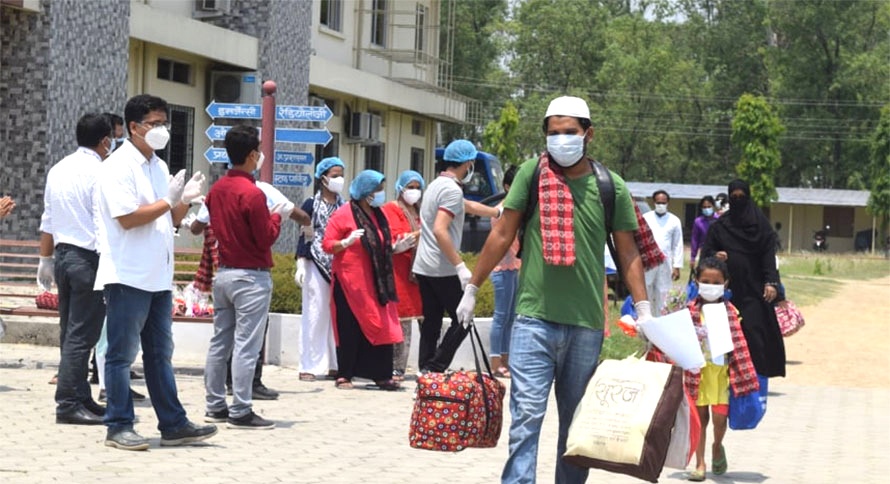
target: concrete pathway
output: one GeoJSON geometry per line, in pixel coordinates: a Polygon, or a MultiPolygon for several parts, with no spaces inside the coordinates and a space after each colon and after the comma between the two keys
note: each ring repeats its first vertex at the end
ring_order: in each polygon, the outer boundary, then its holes
{"type": "MultiPolygon", "coordinates": [[[[111,482],[238,483],[496,483],[506,457],[508,414],[499,446],[492,449],[470,449],[453,455],[409,448],[407,434],[413,396],[411,390],[394,393],[358,388],[351,391],[336,390],[331,382],[300,383],[295,369],[267,366],[264,371],[265,384],[283,393],[278,401],[255,401],[255,410],[278,424],[271,432],[221,429],[218,435],[200,445],[177,448],[160,448],[155,416],[148,402],[137,404],[137,431],[151,439],[152,447],[148,452],[129,452],[104,447],[104,428],[54,424],[53,386],[47,384],[58,361],[58,348],[0,343],[0,482],[13,484],[54,482],[77,483],[111,482]]],[[[758,430],[730,432],[725,442],[730,471],[722,477],[707,476],[711,483],[883,483],[890,477],[890,389],[795,386],[780,379],[772,381],[768,413],[758,430]]],[[[176,376],[182,400],[192,420],[202,421],[204,392],[199,362],[193,362],[176,376]]],[[[545,422],[537,475],[539,483],[553,482],[556,432],[555,405],[551,397],[551,413],[545,422]]],[[[625,483],[642,482],[635,479],[593,470],[588,483],[625,483]]],[[[686,472],[665,468],[659,482],[685,482],[686,472]]],[[[133,386],[143,392],[140,380],[133,386]]]]}

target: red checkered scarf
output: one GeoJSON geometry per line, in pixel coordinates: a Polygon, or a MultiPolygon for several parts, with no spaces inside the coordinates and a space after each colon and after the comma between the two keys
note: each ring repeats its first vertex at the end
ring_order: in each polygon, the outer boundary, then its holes
{"type": "Polygon", "coordinates": [[[540,204],[540,219],[543,254],[545,263],[558,266],[572,266],[575,261],[575,242],[573,222],[574,202],[564,174],[562,168],[549,162],[549,157],[545,151],[539,158],[540,175],[538,189],[540,204]]]}
{"type": "MultiPolygon", "coordinates": [[[[725,302],[734,349],[728,356],[729,372],[729,380],[734,393],[739,396],[747,395],[759,391],[759,382],[756,373],[741,326],[741,321],[738,310],[731,302],[725,302]]],[[[698,399],[698,392],[702,374],[684,371],[684,384],[686,392],[694,401],[698,399]]],[[[703,301],[699,296],[687,306],[690,311],[693,322],[699,329],[702,325],[700,309],[703,301]]],[[[653,346],[646,357],[651,361],[673,363],[666,355],[657,348],[653,346]]]]}
{"type": "Polygon", "coordinates": [[[648,223],[644,219],[642,214],[636,203],[633,203],[638,225],[638,229],[634,231],[634,238],[643,263],[644,270],[650,270],[662,264],[666,259],[664,252],[658,247],[648,223]]]}
{"type": "Polygon", "coordinates": [[[212,292],[212,282],[215,268],[219,266],[219,259],[218,242],[210,225],[206,225],[204,231],[204,243],[199,267],[194,278],[194,286],[199,290],[203,292],[212,292]]]}

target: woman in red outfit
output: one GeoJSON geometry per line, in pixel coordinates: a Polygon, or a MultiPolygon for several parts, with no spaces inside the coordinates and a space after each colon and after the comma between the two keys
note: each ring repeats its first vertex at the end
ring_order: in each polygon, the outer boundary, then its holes
{"type": "Polygon", "coordinates": [[[390,227],[391,236],[395,240],[393,262],[395,279],[398,298],[398,312],[404,342],[394,345],[393,380],[402,381],[406,370],[413,320],[422,321],[422,306],[419,286],[411,270],[413,262],[420,231],[420,221],[419,214],[420,200],[425,184],[421,174],[412,170],[405,170],[399,177],[395,186],[397,199],[386,204],[382,208],[390,227]]]}
{"type": "Polygon", "coordinates": [[[403,341],[398,319],[396,286],[393,271],[393,241],[386,219],[380,207],[386,202],[383,186],[384,175],[373,170],[365,170],[354,179],[349,188],[351,201],[337,209],[328,221],[322,246],[323,250],[334,255],[332,266],[332,309],[337,345],[338,374],[335,385],[339,389],[351,389],[353,377],[369,378],[383,390],[399,390],[401,385],[392,379],[393,361],[393,344],[403,341]]]}

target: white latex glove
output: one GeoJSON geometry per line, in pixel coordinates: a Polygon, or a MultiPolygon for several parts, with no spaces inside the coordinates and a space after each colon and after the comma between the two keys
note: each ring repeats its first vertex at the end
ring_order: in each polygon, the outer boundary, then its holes
{"type": "Polygon", "coordinates": [[[306,268],[305,270],[306,259],[302,258],[298,258],[296,261],[296,270],[294,280],[298,287],[302,287],[305,279],[306,268]]]}
{"type": "Polygon", "coordinates": [[[199,205],[203,204],[206,197],[205,195],[202,195],[192,200],[191,201],[190,203],[195,205],[199,205]]]}
{"type": "Polygon", "coordinates": [[[181,220],[180,225],[180,230],[185,229],[190,229],[191,224],[197,219],[197,214],[193,213],[189,213],[181,220]]]}
{"type": "Polygon", "coordinates": [[[53,256],[40,256],[37,273],[37,285],[44,291],[49,291],[54,283],[54,260],[53,256]]]}
{"type": "Polygon", "coordinates": [[[185,185],[185,169],[181,169],[175,176],[171,176],[168,181],[168,195],[162,199],[172,208],[181,201],[185,185]]]}
{"type": "Polygon", "coordinates": [[[182,193],[181,202],[187,205],[202,196],[201,194],[205,180],[204,175],[198,170],[185,185],[182,193]]]}
{"type": "Polygon", "coordinates": [[[645,341],[648,341],[641,327],[641,323],[643,323],[653,319],[651,312],[651,302],[647,300],[645,300],[634,303],[634,309],[637,315],[636,323],[636,327],[639,337],[645,341]]]}
{"type": "Polygon", "coordinates": [[[406,251],[411,249],[417,245],[417,238],[412,234],[403,234],[403,236],[400,236],[393,245],[393,253],[398,254],[406,251]]]}
{"type": "Polygon", "coordinates": [[[460,280],[462,290],[466,288],[472,276],[471,272],[466,266],[464,262],[462,262],[456,266],[455,266],[457,270],[458,276],[460,280]]]}
{"type": "Polygon", "coordinates": [[[348,247],[364,235],[365,229],[358,229],[351,232],[347,238],[341,240],[340,242],[344,248],[348,247]]]}
{"type": "Polygon", "coordinates": [[[285,201],[276,204],[270,208],[270,213],[276,213],[280,215],[284,219],[289,218],[295,207],[294,203],[289,201],[285,201]]]}
{"type": "Polygon", "coordinates": [[[457,308],[457,314],[458,320],[465,328],[474,320],[474,312],[476,301],[476,295],[479,288],[472,284],[468,284],[464,290],[463,295],[457,308]]]}

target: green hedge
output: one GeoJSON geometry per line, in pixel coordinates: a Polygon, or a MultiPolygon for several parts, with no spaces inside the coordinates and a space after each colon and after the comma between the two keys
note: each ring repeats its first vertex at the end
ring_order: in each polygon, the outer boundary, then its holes
{"type": "MultiPolygon", "coordinates": [[[[272,270],[273,290],[270,312],[298,314],[301,312],[301,291],[294,281],[295,261],[292,254],[273,254],[275,266],[272,270]]],[[[487,280],[480,288],[477,297],[476,313],[477,317],[491,317],[494,309],[493,287],[487,280]]],[[[464,254],[463,259],[471,270],[475,266],[476,254],[464,254]]]]}

